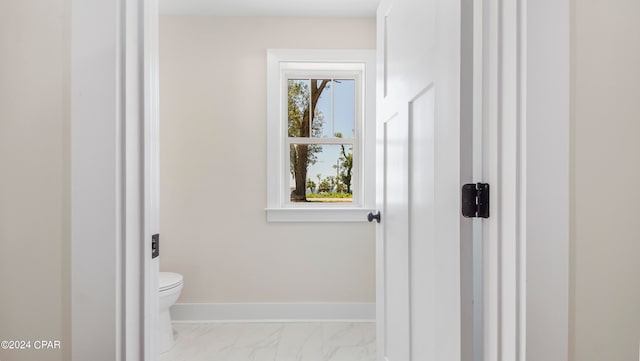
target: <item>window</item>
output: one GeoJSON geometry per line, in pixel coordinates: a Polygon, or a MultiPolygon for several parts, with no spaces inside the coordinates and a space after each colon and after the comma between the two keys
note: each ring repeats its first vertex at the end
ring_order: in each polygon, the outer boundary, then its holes
{"type": "Polygon", "coordinates": [[[324,79],[309,78],[301,80],[299,75],[293,76],[285,76],[287,83],[287,141],[290,163],[290,202],[354,203],[354,190],[357,202],[360,188],[352,186],[357,184],[358,167],[356,163],[354,175],[354,159],[359,160],[356,125],[360,116],[358,110],[361,97],[360,80],[359,74],[339,74],[339,78],[329,76],[334,74],[324,74],[324,79]]]}
{"type": "Polygon", "coordinates": [[[375,123],[374,50],[267,50],[268,62],[268,194],[267,217],[268,221],[365,221],[367,213],[374,207],[375,123]]]}

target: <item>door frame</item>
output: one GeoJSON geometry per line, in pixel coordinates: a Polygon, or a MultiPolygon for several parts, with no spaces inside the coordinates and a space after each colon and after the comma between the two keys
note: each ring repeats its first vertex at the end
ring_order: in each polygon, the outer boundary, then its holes
{"type": "Polygon", "coordinates": [[[488,52],[485,56],[487,78],[485,93],[489,95],[485,103],[484,173],[492,187],[491,203],[496,205],[484,229],[484,280],[485,360],[570,360],[570,301],[569,297],[570,245],[570,26],[570,0],[489,0],[485,4],[489,19],[486,25],[488,52]]]}
{"type": "Polygon", "coordinates": [[[158,164],[154,163],[159,151],[158,122],[158,0],[71,0],[71,279],[71,360],[137,361],[159,359],[157,324],[158,320],[158,278],[159,260],[151,257],[151,235],[158,232],[158,164]]]}
{"type": "MultiPolygon", "coordinates": [[[[151,162],[158,145],[157,132],[153,131],[158,119],[157,0],[71,0],[71,55],[71,307],[72,359],[158,361],[156,342],[153,331],[155,314],[148,309],[157,292],[157,281],[149,276],[158,266],[157,259],[151,261],[149,241],[153,226],[150,214],[154,206],[151,162]]],[[[523,360],[566,360],[569,356],[569,282],[570,262],[569,243],[570,97],[569,66],[570,0],[485,0],[488,52],[485,56],[487,78],[485,112],[485,181],[492,184],[493,215],[485,228],[484,279],[485,361],[523,360]]]]}

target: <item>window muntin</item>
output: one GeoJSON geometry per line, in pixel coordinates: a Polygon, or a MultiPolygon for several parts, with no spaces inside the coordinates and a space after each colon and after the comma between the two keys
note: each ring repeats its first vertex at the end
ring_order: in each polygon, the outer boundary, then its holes
{"type": "Polygon", "coordinates": [[[338,74],[311,72],[306,73],[298,71],[293,73],[285,73],[283,79],[286,85],[286,114],[282,116],[286,124],[287,132],[286,145],[288,165],[284,194],[289,196],[285,203],[292,207],[321,206],[327,204],[333,206],[360,206],[362,192],[359,142],[362,118],[362,72],[342,73],[338,74]]]}

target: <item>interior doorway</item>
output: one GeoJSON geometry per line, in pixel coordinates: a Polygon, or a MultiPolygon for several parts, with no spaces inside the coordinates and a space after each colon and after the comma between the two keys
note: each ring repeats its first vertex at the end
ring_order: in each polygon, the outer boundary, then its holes
{"type": "MultiPolygon", "coordinates": [[[[373,15],[367,18],[333,17],[328,15],[320,18],[298,17],[254,17],[163,16],[160,21],[160,80],[161,228],[162,247],[161,270],[184,273],[184,300],[174,307],[174,316],[185,322],[202,321],[223,322],[242,321],[287,323],[274,329],[286,344],[290,321],[314,321],[314,325],[299,328],[297,338],[306,335],[314,342],[325,342],[316,338],[318,334],[331,334],[331,327],[347,322],[342,330],[364,344],[351,346],[352,351],[358,349],[371,357],[375,314],[375,226],[367,222],[365,209],[360,210],[362,217],[356,222],[269,222],[265,220],[266,167],[264,153],[266,149],[266,56],[268,48],[291,49],[375,49],[375,21],[373,15]],[[208,226],[214,226],[208,234],[201,231],[208,226]],[[220,49],[226,47],[225,56],[220,56],[220,49]],[[314,328],[316,324],[334,326],[314,328]],[[297,31],[306,34],[293,36],[297,31]],[[196,245],[201,252],[193,252],[196,245]]],[[[344,78],[332,77],[340,81],[335,89],[348,83],[344,78]]],[[[331,111],[327,109],[323,116],[329,120],[331,111]]],[[[366,70],[375,77],[375,67],[366,70]]],[[[329,165],[329,172],[341,172],[329,165]]],[[[317,165],[324,161],[318,153],[317,165]]],[[[332,147],[322,143],[323,151],[332,147]]],[[[374,97],[375,87],[368,95],[374,97]]]]}
{"type": "MultiPolygon", "coordinates": [[[[138,4],[127,4],[128,23],[121,18],[122,13],[113,2],[73,2],[72,103],[72,182],[74,186],[72,201],[72,268],[73,358],[88,359],[98,353],[112,360],[141,356],[153,360],[151,335],[145,315],[152,316],[153,312],[142,307],[144,298],[154,299],[156,284],[137,272],[150,267],[151,252],[148,246],[150,230],[123,232],[120,223],[126,219],[129,227],[140,227],[142,213],[137,206],[118,202],[145,197],[144,188],[135,171],[123,173],[124,165],[117,161],[124,159],[122,128],[126,114],[137,120],[130,123],[133,128],[144,129],[139,122],[140,108],[152,97],[147,93],[143,96],[134,89],[148,89],[153,77],[146,71],[149,60],[135,57],[152,45],[152,41],[143,42],[132,29],[148,29],[153,23],[139,11],[138,4]],[[137,246],[144,260],[133,259],[125,271],[122,244],[137,246]],[[121,158],[92,158],[90,162],[81,162],[88,154],[108,155],[119,154],[121,158]],[[104,60],[87,68],[88,53],[104,60]],[[124,105],[114,100],[113,89],[128,102],[124,105]],[[104,275],[105,283],[85,276],[94,274],[104,275]],[[128,54],[126,77],[120,66],[125,62],[124,54],[128,54]],[[124,93],[123,78],[133,87],[124,93]],[[146,288],[141,295],[136,281],[146,288]],[[112,74],[100,78],[95,74],[112,74]],[[94,139],[97,130],[102,134],[94,139]],[[117,180],[110,183],[100,180],[117,180]]],[[[526,243],[520,243],[519,253],[505,253],[513,249],[491,249],[489,254],[494,258],[486,284],[487,344],[492,347],[484,353],[496,356],[500,344],[503,353],[523,349],[526,334],[527,352],[541,352],[546,355],[566,355],[567,343],[564,337],[555,337],[551,348],[545,336],[545,329],[567,334],[566,318],[553,315],[566,315],[567,244],[563,235],[568,228],[567,222],[544,211],[546,201],[560,203],[560,210],[568,209],[568,201],[564,202],[568,182],[562,170],[567,168],[568,121],[565,116],[568,108],[567,82],[568,54],[552,51],[553,47],[568,48],[568,6],[566,1],[541,1],[518,7],[521,2],[507,1],[499,4],[489,1],[491,16],[487,26],[491,31],[492,74],[489,88],[495,97],[489,112],[492,119],[502,120],[489,132],[496,136],[490,146],[505,152],[507,164],[493,175],[509,182],[519,174],[530,182],[499,190],[504,196],[500,205],[511,207],[513,199],[535,199],[524,214],[520,206],[509,209],[516,219],[506,218],[496,230],[537,232],[535,252],[529,253],[526,243]],[[517,173],[532,164],[551,171],[545,179],[545,187],[526,188],[534,179],[530,173],[517,173]],[[519,278],[499,277],[521,264],[526,264],[526,272],[539,271],[542,276],[522,285],[519,278]],[[527,132],[511,132],[524,124],[520,113],[510,117],[523,99],[527,100],[527,112],[536,122],[530,122],[527,132]],[[522,313],[537,311],[535,323],[526,323],[522,313]],[[524,73],[536,69],[537,78],[527,82],[524,73]],[[547,107],[548,95],[557,100],[554,107],[547,107]],[[551,264],[553,272],[552,282],[545,282],[551,264]],[[543,132],[546,128],[558,130],[551,135],[543,132]],[[550,19],[540,15],[552,13],[558,16],[550,19]],[[499,93],[505,86],[512,91],[499,93]],[[533,36],[551,33],[558,36],[533,36]],[[517,149],[526,148],[525,156],[517,149]],[[517,335],[511,339],[500,335],[517,335]],[[558,312],[545,313],[549,308],[558,312]],[[555,142],[547,142],[552,135],[555,142]],[[522,21],[527,24],[525,33],[522,21]]],[[[136,150],[148,149],[145,136],[131,131],[127,157],[138,157],[136,150]]],[[[152,1],[145,3],[145,14],[154,14],[156,10],[152,1]]],[[[513,239],[524,241],[520,232],[513,239]]]]}

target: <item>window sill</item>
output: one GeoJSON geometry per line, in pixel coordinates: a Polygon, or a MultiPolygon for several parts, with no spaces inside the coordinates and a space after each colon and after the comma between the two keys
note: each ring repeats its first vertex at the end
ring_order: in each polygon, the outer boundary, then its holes
{"type": "Polygon", "coordinates": [[[312,208],[299,208],[295,209],[287,208],[266,208],[267,222],[368,222],[367,217],[368,213],[374,211],[370,209],[356,208],[328,208],[324,209],[312,208]]]}

